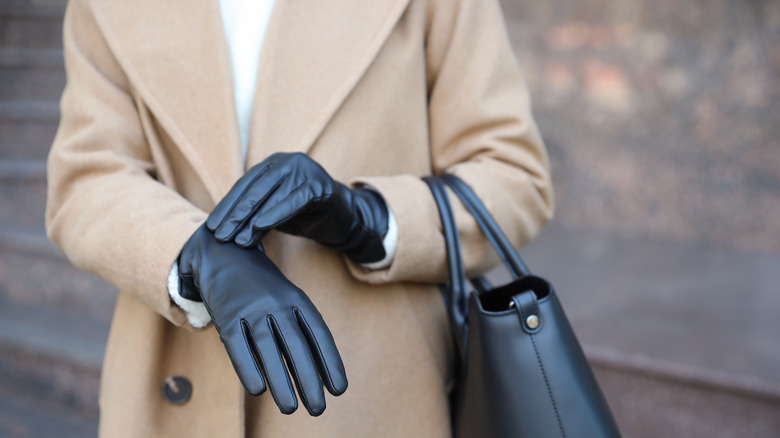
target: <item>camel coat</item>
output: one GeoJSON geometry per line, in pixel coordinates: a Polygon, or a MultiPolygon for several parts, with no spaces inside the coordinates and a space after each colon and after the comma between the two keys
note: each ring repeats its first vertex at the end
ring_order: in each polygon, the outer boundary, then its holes
{"type": "MultiPolygon", "coordinates": [[[[105,357],[100,398],[102,437],[449,437],[447,393],[452,377],[452,347],[448,324],[436,282],[445,279],[444,246],[434,201],[420,177],[445,171],[456,173],[476,189],[515,244],[524,245],[553,213],[547,156],[530,113],[529,99],[506,35],[502,14],[496,0],[277,0],[262,52],[246,164],[242,160],[229,57],[217,0],[70,0],[64,26],[67,85],[61,101],[62,120],[49,157],[48,233],[75,265],[101,276],[120,290],[105,357]],[[321,163],[335,179],[352,184],[370,184],[382,194],[399,222],[398,250],[391,267],[371,272],[350,263],[337,253],[302,238],[272,232],[264,241],[267,252],[289,279],[309,294],[329,325],[345,363],[350,389],[341,397],[328,397],[325,414],[313,419],[302,409],[289,416],[280,413],[267,393],[255,399],[243,391],[214,328],[195,330],[167,294],[166,278],[184,243],[245,169],[277,151],[302,151],[321,163]],[[192,397],[183,405],[171,405],[161,395],[161,384],[170,375],[184,375],[192,384],[192,397]]],[[[456,204],[468,271],[484,273],[495,261],[473,220],[456,204]]]]}

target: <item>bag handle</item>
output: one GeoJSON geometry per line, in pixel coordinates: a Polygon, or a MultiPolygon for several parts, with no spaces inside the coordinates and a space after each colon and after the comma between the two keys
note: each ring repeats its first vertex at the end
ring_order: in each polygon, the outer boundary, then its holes
{"type": "Polygon", "coordinates": [[[469,186],[459,178],[452,174],[443,174],[440,178],[447,184],[460,199],[476,220],[478,224],[501,258],[514,278],[517,279],[527,276],[531,274],[530,270],[520,256],[512,244],[479,198],[469,186]]]}
{"type": "MultiPolygon", "coordinates": [[[[530,275],[530,271],[490,213],[470,187],[459,178],[451,174],[444,174],[440,176],[428,176],[423,178],[431,190],[439,212],[445,239],[449,284],[440,286],[453,330],[453,336],[463,362],[465,359],[468,336],[468,291],[466,285],[465,270],[461,250],[460,239],[454,217],[453,211],[446,192],[446,186],[450,187],[470,212],[514,278],[518,279],[530,275]]],[[[482,276],[470,280],[480,295],[493,288],[490,283],[482,276]]]]}
{"type": "Polygon", "coordinates": [[[437,177],[430,176],[423,178],[431,190],[437,206],[442,225],[445,240],[449,283],[440,285],[450,321],[456,346],[461,357],[461,363],[465,362],[466,346],[468,335],[468,297],[465,279],[465,271],[461,251],[460,240],[450,202],[446,193],[444,181],[437,177]]]}
{"type": "Polygon", "coordinates": [[[424,177],[423,179],[429,186],[432,192],[438,208],[439,215],[441,220],[445,241],[447,260],[447,265],[449,268],[449,280],[450,287],[458,292],[462,292],[466,290],[465,281],[465,270],[461,252],[460,238],[457,229],[452,208],[446,193],[445,185],[442,179],[435,177],[424,177]]]}

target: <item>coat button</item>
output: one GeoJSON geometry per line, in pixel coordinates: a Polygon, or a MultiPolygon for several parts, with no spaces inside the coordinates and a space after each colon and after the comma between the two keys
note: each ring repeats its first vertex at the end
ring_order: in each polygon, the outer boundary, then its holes
{"type": "Polygon", "coordinates": [[[188,401],[192,392],[192,386],[189,380],[182,376],[170,376],[163,382],[161,390],[163,398],[168,402],[174,405],[181,405],[188,401]]]}

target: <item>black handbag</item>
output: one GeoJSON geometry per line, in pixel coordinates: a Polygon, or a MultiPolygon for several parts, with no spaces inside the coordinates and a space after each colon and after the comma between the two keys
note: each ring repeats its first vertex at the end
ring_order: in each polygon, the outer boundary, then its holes
{"type": "Polygon", "coordinates": [[[552,287],[545,279],[530,274],[529,270],[479,199],[465,183],[453,175],[423,178],[430,187],[439,208],[446,242],[450,281],[442,289],[459,357],[456,367],[457,382],[451,398],[453,430],[455,438],[550,438],[554,437],[579,438],[621,437],[619,431],[604,397],[552,287]],[[445,188],[445,184],[451,188],[474,217],[514,278],[511,283],[494,288],[483,278],[470,280],[476,289],[468,295],[457,230],[445,188]]]}

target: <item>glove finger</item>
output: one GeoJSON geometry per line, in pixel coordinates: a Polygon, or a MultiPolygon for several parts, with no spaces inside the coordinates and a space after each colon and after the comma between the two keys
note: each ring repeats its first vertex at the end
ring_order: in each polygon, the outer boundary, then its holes
{"type": "Polygon", "coordinates": [[[298,403],[281,353],[277,345],[275,337],[269,323],[270,315],[250,327],[251,336],[255,343],[258,357],[260,360],[260,367],[266,378],[268,386],[273,397],[281,412],[285,414],[291,414],[297,409],[298,403]]]}
{"type": "Polygon", "coordinates": [[[262,394],[266,389],[266,385],[262,376],[257,362],[253,354],[253,342],[248,338],[248,334],[242,322],[222,330],[220,337],[225,347],[232,364],[242,384],[249,393],[256,396],[262,394]]]}
{"type": "Polygon", "coordinates": [[[284,169],[269,164],[259,165],[252,169],[238,180],[210,214],[206,222],[207,229],[214,232],[220,242],[230,240],[240,227],[251,215],[254,205],[263,200],[284,176],[284,169]]]}
{"type": "Polygon", "coordinates": [[[309,350],[309,346],[297,323],[295,315],[292,311],[275,315],[271,320],[277,340],[277,345],[279,345],[286,360],[288,368],[298,391],[301,401],[311,416],[318,416],[323,413],[326,407],[323,388],[316,367],[309,350]]]}
{"type": "Polygon", "coordinates": [[[284,223],[296,216],[309,205],[312,199],[317,195],[312,192],[310,184],[304,182],[291,189],[287,183],[284,188],[280,188],[266,198],[261,205],[257,205],[252,217],[234,239],[237,245],[248,248],[256,245],[267,231],[284,223]]]}
{"type": "Polygon", "coordinates": [[[343,394],[347,388],[348,384],[344,365],[331,333],[318,311],[307,311],[296,308],[295,312],[298,323],[306,338],[320,373],[321,380],[330,393],[336,396],[343,394]]]}

